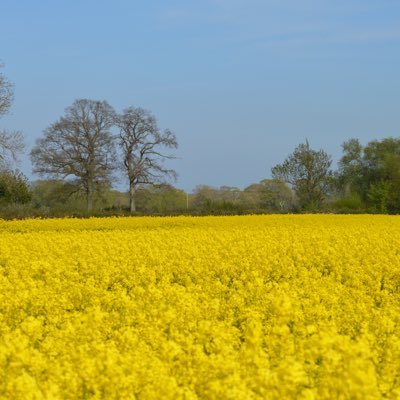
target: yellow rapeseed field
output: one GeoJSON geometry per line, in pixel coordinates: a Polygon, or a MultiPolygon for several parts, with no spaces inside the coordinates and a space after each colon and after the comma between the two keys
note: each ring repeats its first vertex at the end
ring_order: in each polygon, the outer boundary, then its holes
{"type": "Polygon", "coordinates": [[[277,216],[130,218],[0,221],[0,399],[183,399],[400,399],[400,216],[379,216],[287,215],[277,216]]]}

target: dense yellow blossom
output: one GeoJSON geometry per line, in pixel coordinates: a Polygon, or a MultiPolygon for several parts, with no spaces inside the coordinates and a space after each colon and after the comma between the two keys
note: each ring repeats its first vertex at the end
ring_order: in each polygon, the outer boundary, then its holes
{"type": "Polygon", "coordinates": [[[400,218],[392,216],[308,216],[280,216],[131,218],[0,221],[0,398],[7,399],[359,399],[400,399],[400,218]]]}

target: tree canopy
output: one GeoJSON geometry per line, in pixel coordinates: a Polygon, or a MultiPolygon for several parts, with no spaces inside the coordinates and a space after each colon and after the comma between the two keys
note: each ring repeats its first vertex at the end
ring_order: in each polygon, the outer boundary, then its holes
{"type": "Polygon", "coordinates": [[[46,129],[42,138],[38,139],[35,146],[31,152],[31,157],[34,167],[34,172],[43,175],[47,175],[54,178],[74,178],[78,188],[83,190],[86,196],[88,210],[93,209],[93,197],[96,190],[99,186],[109,183],[115,166],[115,147],[111,130],[114,123],[115,113],[112,107],[105,101],[98,101],[86,99],[79,99],[66,109],[65,115],[46,129]]]}
{"type": "Polygon", "coordinates": [[[306,143],[300,144],[296,147],[292,154],[289,155],[282,164],[279,164],[272,168],[272,174],[273,178],[289,184],[294,191],[302,208],[309,209],[319,208],[322,204],[327,194],[329,188],[330,178],[332,174],[330,167],[332,162],[330,156],[322,149],[317,151],[312,149],[307,140],[306,143]]]}

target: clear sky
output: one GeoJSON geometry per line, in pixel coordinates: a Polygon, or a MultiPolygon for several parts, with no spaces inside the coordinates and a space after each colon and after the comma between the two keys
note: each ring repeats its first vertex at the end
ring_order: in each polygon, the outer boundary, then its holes
{"type": "MultiPolygon", "coordinates": [[[[24,131],[29,150],[44,129],[62,115],[65,108],[78,98],[106,100],[119,111],[128,106],[138,106],[151,110],[158,119],[160,127],[174,130],[179,143],[178,159],[170,163],[179,173],[177,186],[190,191],[198,184],[245,186],[270,176],[270,168],[281,161],[306,137],[314,149],[323,148],[337,160],[341,153],[340,143],[351,137],[359,137],[364,144],[373,139],[400,135],[400,0],[151,0],[145,1],[123,0],[0,0],[0,58],[6,66],[0,71],[15,83],[15,100],[10,114],[0,120],[0,127],[24,131]]],[[[21,170],[32,178],[30,161],[26,155],[21,170]]]]}

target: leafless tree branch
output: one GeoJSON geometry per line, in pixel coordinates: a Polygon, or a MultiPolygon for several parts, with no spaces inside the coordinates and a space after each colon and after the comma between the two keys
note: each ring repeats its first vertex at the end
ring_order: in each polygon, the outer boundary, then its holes
{"type": "Polygon", "coordinates": [[[123,166],[129,182],[130,204],[131,211],[135,211],[135,193],[136,189],[139,184],[150,184],[161,183],[167,178],[176,179],[176,174],[174,170],[166,168],[163,164],[165,160],[174,158],[173,155],[164,153],[163,149],[176,149],[178,146],[175,135],[169,130],[160,131],[155,118],[150,112],[141,108],[130,107],[124,110],[122,114],[116,117],[116,124],[119,129],[118,143],[123,152],[123,166]]]}
{"type": "MultiPolygon", "coordinates": [[[[2,74],[0,74],[0,116],[6,114],[11,106],[13,99],[14,92],[13,91],[13,84],[2,74]]],[[[0,64],[0,68],[4,65],[0,64]]]]}
{"type": "Polygon", "coordinates": [[[4,131],[0,131],[0,167],[3,169],[8,169],[13,162],[15,163],[19,162],[18,155],[24,151],[25,147],[24,143],[23,136],[20,132],[16,131],[12,132],[4,131]]]}
{"type": "Polygon", "coordinates": [[[37,140],[36,145],[31,152],[31,156],[34,167],[34,172],[39,174],[65,178],[74,177],[79,185],[85,192],[87,200],[87,208],[91,209],[93,205],[93,196],[96,186],[109,181],[115,166],[115,150],[113,138],[111,131],[115,118],[114,110],[107,102],[84,99],[79,99],[66,109],[65,115],[46,129],[43,137],[37,140]]]}

